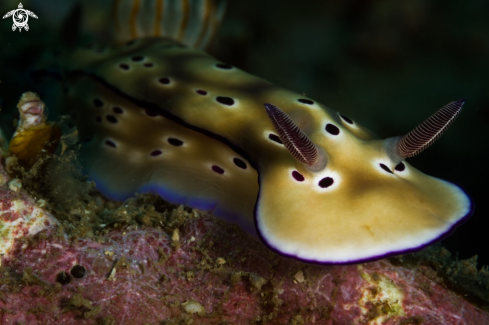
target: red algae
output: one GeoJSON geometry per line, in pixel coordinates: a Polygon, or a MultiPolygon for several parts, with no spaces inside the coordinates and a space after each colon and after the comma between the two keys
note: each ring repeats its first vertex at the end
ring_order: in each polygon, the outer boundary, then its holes
{"type": "Polygon", "coordinates": [[[49,228],[27,241],[17,241],[13,249],[2,258],[2,271],[8,281],[1,281],[0,289],[3,293],[0,301],[2,324],[112,324],[175,324],[179,323],[212,324],[378,324],[489,324],[489,313],[479,309],[416,270],[394,265],[386,260],[359,265],[339,266],[321,266],[309,265],[277,256],[269,251],[256,239],[244,233],[236,227],[217,220],[213,216],[188,213],[188,219],[179,229],[177,242],[165,231],[145,226],[134,229],[109,231],[102,240],[78,238],[74,240],[59,236],[54,228],[49,228]],[[82,276],[73,272],[74,266],[87,270],[82,276]],[[189,313],[189,303],[197,310],[202,306],[203,312],[189,313]],[[259,289],[254,284],[256,277],[264,279],[259,289]],[[296,275],[300,270],[304,276],[298,282],[296,275]],[[65,275],[62,282],[59,276],[63,271],[65,275]]]}

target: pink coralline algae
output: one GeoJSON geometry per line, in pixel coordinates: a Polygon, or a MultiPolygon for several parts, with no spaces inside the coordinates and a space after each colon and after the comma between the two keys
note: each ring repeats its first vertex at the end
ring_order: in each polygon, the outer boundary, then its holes
{"type": "Polygon", "coordinates": [[[489,324],[489,313],[471,304],[416,268],[397,266],[386,260],[350,266],[325,266],[309,265],[275,255],[262,245],[259,240],[243,232],[236,227],[195,211],[184,210],[182,206],[167,214],[167,219],[184,221],[166,227],[158,228],[139,225],[135,227],[113,227],[102,236],[70,238],[64,234],[63,226],[45,211],[34,216],[31,211],[44,210],[18,186],[9,188],[8,177],[2,172],[3,181],[0,189],[2,234],[17,233],[10,246],[4,248],[0,273],[0,324],[257,324],[422,324],[489,324]],[[13,220],[25,220],[22,236],[13,225],[9,228],[13,220]],[[30,219],[45,218],[41,229],[30,219]],[[23,205],[23,209],[13,209],[20,201],[23,205]]]}

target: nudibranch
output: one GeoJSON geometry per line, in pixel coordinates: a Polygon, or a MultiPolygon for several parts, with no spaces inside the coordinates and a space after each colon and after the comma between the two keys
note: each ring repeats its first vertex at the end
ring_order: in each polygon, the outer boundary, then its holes
{"type": "Polygon", "coordinates": [[[119,34],[119,41],[110,46],[82,48],[66,57],[63,64],[64,97],[62,106],[78,127],[83,144],[81,154],[86,171],[105,195],[120,201],[137,193],[153,192],[170,202],[213,212],[217,216],[239,224],[247,231],[258,235],[269,248],[283,255],[312,263],[335,264],[356,263],[417,250],[447,235],[472,214],[472,201],[460,187],[422,173],[405,161],[425,148],[438,138],[460,113],[464,100],[451,102],[405,136],[381,139],[357,122],[311,99],[279,87],[216,59],[198,49],[208,42],[222,14],[222,1],[140,1],[120,0],[115,7],[117,25],[128,27],[119,34]],[[155,6],[152,11],[143,6],[155,6]]]}

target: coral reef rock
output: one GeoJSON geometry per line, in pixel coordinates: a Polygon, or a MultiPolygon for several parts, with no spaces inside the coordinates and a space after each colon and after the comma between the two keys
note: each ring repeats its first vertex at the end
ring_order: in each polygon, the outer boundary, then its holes
{"type": "Polygon", "coordinates": [[[461,297],[425,275],[419,269],[393,265],[387,260],[348,266],[326,266],[309,265],[277,256],[262,245],[259,240],[243,232],[236,226],[217,220],[212,216],[179,208],[168,214],[173,219],[183,216],[185,221],[173,229],[165,228],[160,229],[141,225],[126,228],[119,226],[106,230],[104,236],[92,236],[88,238],[71,238],[65,235],[61,225],[19,186],[9,186],[9,178],[2,169],[0,189],[2,240],[0,295],[0,324],[257,324],[432,324],[489,324],[489,313],[472,305],[461,297]]]}

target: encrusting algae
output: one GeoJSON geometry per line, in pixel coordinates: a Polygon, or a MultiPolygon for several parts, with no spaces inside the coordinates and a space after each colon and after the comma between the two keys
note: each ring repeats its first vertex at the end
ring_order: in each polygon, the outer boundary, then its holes
{"type": "MultiPolygon", "coordinates": [[[[87,181],[76,172],[75,145],[70,145],[62,153],[59,147],[49,159],[40,158],[31,169],[26,168],[18,177],[23,186],[15,191],[9,188],[10,178],[0,164],[0,172],[5,181],[0,184],[0,217],[3,227],[3,236],[18,234],[3,251],[0,286],[0,305],[3,323],[88,324],[141,324],[146,323],[183,324],[328,324],[335,323],[390,324],[445,324],[459,321],[461,312],[465,313],[464,323],[474,325],[489,322],[489,312],[474,306],[444,287],[436,276],[430,276],[427,265],[408,267],[385,260],[357,265],[326,267],[306,264],[279,256],[269,251],[255,238],[235,226],[198,211],[169,205],[158,196],[141,195],[121,203],[108,200],[95,191],[93,183],[87,181]],[[53,186],[35,187],[40,181],[50,183],[61,175],[72,190],[53,190],[53,186]],[[18,231],[13,221],[21,218],[32,229],[35,220],[38,225],[35,231],[18,231]],[[25,202],[22,214],[13,208],[21,198],[25,202]],[[30,173],[40,161],[41,166],[35,176],[30,173]],[[45,209],[41,209],[36,201],[44,201],[45,209]],[[44,218],[34,211],[43,211],[44,218]]],[[[72,129],[59,142],[70,143],[65,137],[76,134],[72,129]]],[[[27,142],[25,148],[33,148],[27,142]]]]}

